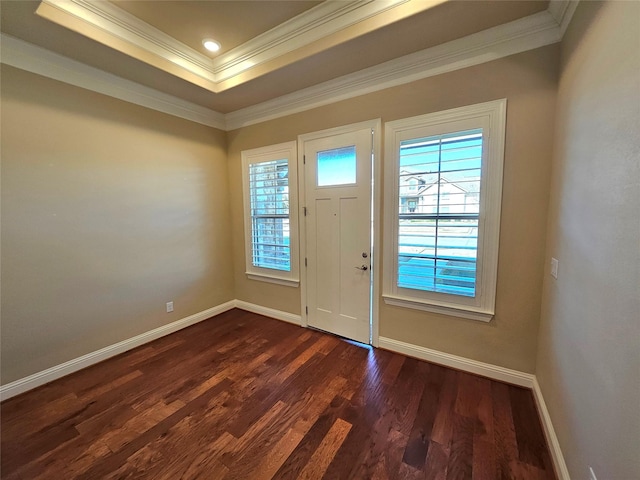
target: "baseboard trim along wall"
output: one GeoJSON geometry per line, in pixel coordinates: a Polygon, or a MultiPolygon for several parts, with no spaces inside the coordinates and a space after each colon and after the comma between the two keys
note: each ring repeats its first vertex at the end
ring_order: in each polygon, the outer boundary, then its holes
{"type": "MultiPolygon", "coordinates": [[[[236,299],[189,316],[177,321],[69,361],[0,387],[0,402],[102,361],[232,309],[236,308],[301,326],[301,316],[236,299]]],[[[379,347],[394,352],[512,384],[532,389],[541,419],[544,431],[559,480],[570,480],[568,472],[556,434],[539,385],[534,375],[446,353],[420,346],[385,337],[379,337],[379,347]]]]}
{"type": "Polygon", "coordinates": [[[549,446],[555,470],[559,480],[570,480],[570,478],[554,428],[535,375],[522,372],[458,356],[384,337],[379,337],[379,347],[409,356],[482,376],[515,385],[532,389],[547,442],[549,446]]]}
{"type": "Polygon", "coordinates": [[[569,474],[560,445],[553,426],[550,415],[547,409],[540,386],[536,378],[534,378],[533,386],[532,390],[544,431],[549,447],[556,472],[559,480],[570,480],[569,474]]]}
{"type": "Polygon", "coordinates": [[[379,346],[382,348],[416,358],[429,361],[438,364],[472,373],[493,379],[528,388],[533,388],[534,375],[486,363],[481,362],[458,356],[423,347],[384,337],[379,337],[379,346]]]}
{"type": "Polygon", "coordinates": [[[241,309],[301,326],[301,316],[234,299],[225,303],[197,313],[163,326],[103,348],[10,383],[0,387],[0,402],[55,380],[152,341],[235,308],[241,309]]]}
{"type": "Polygon", "coordinates": [[[147,343],[232,309],[236,306],[234,299],[225,303],[197,313],[171,323],[82,356],[71,360],[0,387],[0,402],[70,374],[147,343]]]}
{"type": "Polygon", "coordinates": [[[294,314],[278,310],[239,300],[235,300],[235,307],[247,311],[280,320],[300,326],[301,326],[301,315],[294,314]]]}

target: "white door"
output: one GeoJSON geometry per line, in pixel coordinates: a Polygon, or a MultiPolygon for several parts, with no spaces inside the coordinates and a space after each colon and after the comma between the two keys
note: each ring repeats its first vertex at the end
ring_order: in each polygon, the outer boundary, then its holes
{"type": "Polygon", "coordinates": [[[371,263],[371,241],[372,129],[368,127],[339,134],[303,140],[305,196],[306,214],[304,218],[306,230],[306,293],[307,325],[364,343],[370,343],[371,263]]]}

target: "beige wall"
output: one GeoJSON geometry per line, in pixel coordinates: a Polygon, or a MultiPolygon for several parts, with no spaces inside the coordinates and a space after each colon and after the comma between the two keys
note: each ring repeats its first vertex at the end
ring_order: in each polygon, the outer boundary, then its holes
{"type": "Polygon", "coordinates": [[[299,289],[248,280],[244,273],[244,243],[240,151],[291,140],[300,134],[379,117],[387,121],[500,98],[508,98],[507,129],[496,317],[488,324],[380,304],[380,335],[527,372],[536,372],[572,476],[586,479],[589,464],[601,480],[640,478],[640,381],[640,138],[640,2],[581,2],[561,47],[551,46],[233,131],[228,134],[2,65],[1,158],[2,384],[7,383],[235,298],[289,312],[300,313],[299,289]],[[543,273],[551,255],[561,260],[558,281],[543,273]],[[173,299],[176,312],[167,315],[164,304],[173,299]]]}
{"type": "Polygon", "coordinates": [[[542,282],[555,102],[557,83],[558,46],[550,46],[470,68],[423,80],[230,132],[228,142],[232,229],[233,235],[236,297],[243,300],[294,313],[300,313],[300,289],[247,280],[244,272],[242,191],[240,154],[242,150],[296,139],[299,134],[380,117],[383,122],[501,98],[508,98],[506,146],[496,316],[489,324],[401,308],[386,306],[381,300],[380,335],[494,364],[528,372],[534,372],[542,282]]]}
{"type": "Polygon", "coordinates": [[[588,466],[592,466],[599,479],[640,479],[640,67],[640,2],[581,2],[563,42],[561,74],[558,99],[557,129],[549,219],[547,257],[559,258],[559,275],[557,280],[545,274],[542,317],[536,373],[572,478],[579,479],[589,478],[588,466]]]}
{"type": "Polygon", "coordinates": [[[206,127],[2,65],[1,205],[2,209],[2,384],[7,383],[225,302],[234,298],[230,248],[225,133],[206,127]],[[173,300],[176,308],[172,314],[165,313],[165,302],[173,300]]]}

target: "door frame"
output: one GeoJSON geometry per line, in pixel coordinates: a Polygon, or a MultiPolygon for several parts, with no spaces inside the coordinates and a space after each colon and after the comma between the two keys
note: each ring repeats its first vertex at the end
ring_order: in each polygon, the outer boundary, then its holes
{"type": "Polygon", "coordinates": [[[382,120],[380,118],[370,120],[298,135],[298,183],[299,231],[300,290],[301,308],[301,326],[308,328],[308,316],[306,312],[307,284],[307,271],[304,265],[304,260],[307,256],[307,237],[305,212],[306,202],[306,191],[305,186],[306,174],[304,162],[304,142],[369,128],[373,130],[372,147],[373,158],[372,165],[372,211],[373,223],[371,259],[371,277],[372,285],[370,314],[371,318],[370,327],[371,345],[378,348],[379,336],[379,303],[382,275],[382,256],[380,252],[381,240],[381,222],[382,166],[381,155],[382,133],[382,120]]]}

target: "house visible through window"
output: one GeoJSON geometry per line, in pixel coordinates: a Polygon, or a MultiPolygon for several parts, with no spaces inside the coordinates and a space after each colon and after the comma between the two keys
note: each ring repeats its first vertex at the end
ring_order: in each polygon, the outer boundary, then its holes
{"type": "Polygon", "coordinates": [[[281,144],[242,152],[244,187],[245,233],[247,275],[253,279],[271,281],[278,283],[290,284],[298,282],[297,217],[296,184],[296,142],[281,144]]]}
{"type": "MultiPolygon", "coordinates": [[[[399,162],[400,176],[411,175],[416,186],[420,177],[426,185],[419,198],[410,200],[420,206],[399,214],[398,233],[398,286],[409,288],[469,296],[475,296],[475,285],[478,236],[479,194],[482,153],[482,129],[403,141],[400,145],[399,162]],[[450,200],[452,194],[456,194],[454,203],[450,200]]],[[[410,183],[411,196],[415,195],[410,183]]],[[[398,194],[403,197],[404,191],[398,194]]]]}
{"type": "Polygon", "coordinates": [[[506,101],[502,100],[386,123],[386,138],[385,211],[390,212],[386,218],[385,243],[392,251],[385,255],[384,299],[386,303],[487,321],[492,318],[495,300],[506,101]]]}

